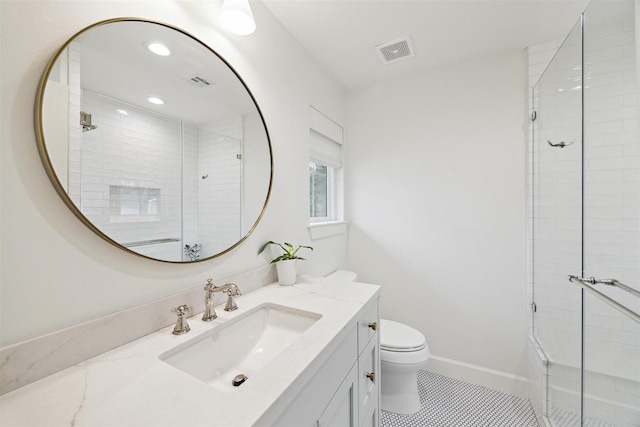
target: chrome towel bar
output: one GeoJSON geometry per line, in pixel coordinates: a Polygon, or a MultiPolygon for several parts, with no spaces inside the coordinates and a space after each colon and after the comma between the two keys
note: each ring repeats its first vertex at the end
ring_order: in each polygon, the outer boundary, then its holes
{"type": "Polygon", "coordinates": [[[121,245],[125,247],[130,247],[143,246],[157,244],[176,242],[178,242],[182,240],[179,238],[174,237],[172,238],[153,239],[147,240],[137,241],[125,243],[121,245]]]}
{"type": "Polygon", "coordinates": [[[572,281],[576,280],[589,285],[603,284],[609,286],[617,287],[637,297],[640,297],[640,291],[639,291],[620,282],[616,279],[598,279],[594,277],[584,278],[572,275],[569,275],[569,280],[572,281]]]}
{"type": "MultiPolygon", "coordinates": [[[[585,278],[573,275],[568,276],[569,281],[576,284],[591,293],[595,296],[615,309],[619,311],[638,323],[640,323],[640,314],[635,312],[595,289],[592,286],[598,283],[609,284],[604,282],[615,282],[619,283],[615,285],[611,284],[610,285],[619,287],[620,282],[614,279],[606,279],[601,281],[592,277],[590,278],[585,278]]],[[[636,290],[625,285],[623,285],[622,289],[635,291],[636,290]]]]}

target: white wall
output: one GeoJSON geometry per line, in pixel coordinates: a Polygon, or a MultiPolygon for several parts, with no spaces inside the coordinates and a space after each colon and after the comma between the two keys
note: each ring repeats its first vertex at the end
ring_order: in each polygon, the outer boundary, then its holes
{"type": "MultiPolygon", "coordinates": [[[[1,37],[1,200],[2,227],[0,232],[2,345],[22,340],[204,284],[208,277],[221,278],[266,265],[269,256],[257,256],[257,249],[267,240],[286,240],[308,244],[307,181],[309,117],[309,105],[313,105],[343,125],[343,95],[340,87],[327,77],[263,6],[258,2],[251,4],[259,27],[254,35],[247,37],[232,36],[219,30],[215,21],[221,2],[134,1],[126,2],[98,1],[85,2],[77,0],[64,2],[40,1],[1,1],[1,37]],[[38,82],[50,57],[73,34],[94,22],[120,16],[136,16],[170,23],[185,30],[213,48],[231,64],[251,89],[265,117],[273,146],[275,171],[270,203],[262,221],[250,238],[232,252],[210,261],[187,265],[167,264],[134,256],[109,245],[83,226],[57,196],[44,171],[36,148],[33,111],[38,82]]],[[[346,235],[312,241],[315,250],[302,265],[302,273],[325,274],[343,266],[346,255],[346,235]]]]}
{"type": "Polygon", "coordinates": [[[501,389],[522,388],[522,377],[526,377],[527,340],[526,299],[526,165],[525,156],[527,116],[527,59],[524,51],[517,51],[474,62],[454,66],[410,79],[386,83],[350,93],[347,100],[346,186],[346,219],[350,222],[348,263],[361,280],[382,284],[381,315],[413,326],[425,334],[432,353],[431,368],[458,365],[460,371],[488,373],[506,380],[501,389]]]}

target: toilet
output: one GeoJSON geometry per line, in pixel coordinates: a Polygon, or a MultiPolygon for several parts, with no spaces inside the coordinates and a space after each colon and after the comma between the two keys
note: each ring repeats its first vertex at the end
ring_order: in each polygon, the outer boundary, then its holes
{"type": "Polygon", "coordinates": [[[424,335],[410,326],[397,322],[381,318],[380,325],[381,398],[381,410],[402,414],[413,414],[421,409],[417,383],[417,371],[426,367],[430,354],[424,335]]]}
{"type": "MultiPolygon", "coordinates": [[[[417,371],[426,367],[430,354],[424,335],[417,330],[407,325],[387,319],[380,319],[380,329],[381,399],[381,409],[390,412],[401,414],[412,414],[418,412],[421,408],[417,382],[417,371]]],[[[358,278],[355,272],[343,270],[337,270],[326,277],[343,280],[354,281],[358,278]]]]}

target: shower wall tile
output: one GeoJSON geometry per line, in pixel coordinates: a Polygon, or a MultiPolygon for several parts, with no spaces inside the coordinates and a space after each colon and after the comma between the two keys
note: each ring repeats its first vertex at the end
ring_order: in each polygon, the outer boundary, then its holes
{"type": "MultiPolygon", "coordinates": [[[[191,246],[199,242],[198,203],[198,186],[201,179],[198,168],[198,128],[194,125],[188,124],[184,124],[183,135],[184,135],[183,148],[183,245],[187,244],[191,246]]],[[[189,258],[185,255],[183,255],[184,260],[189,258]]]]}
{"type": "Polygon", "coordinates": [[[243,123],[242,117],[235,117],[200,127],[198,135],[198,166],[199,174],[208,178],[201,179],[198,186],[200,239],[207,243],[203,248],[203,256],[209,256],[221,252],[229,247],[243,236],[241,211],[242,189],[242,161],[237,157],[242,155],[243,123]]]}
{"type": "Polygon", "coordinates": [[[67,191],[70,198],[76,206],[80,206],[81,193],[81,127],[79,121],[81,109],[81,99],[82,95],[80,73],[80,47],[78,42],[76,41],[70,43],[67,49],[68,53],[69,116],[69,121],[68,125],[69,133],[69,159],[67,183],[67,191]]]}
{"type": "MultiPolygon", "coordinates": [[[[92,114],[92,119],[97,129],[82,134],[82,211],[99,229],[119,242],[132,242],[156,239],[181,238],[181,158],[180,123],[152,113],[88,91],[83,91],[82,110],[92,114]],[[157,215],[136,218],[119,215],[111,210],[111,186],[134,188],[157,188],[160,192],[159,211],[157,215]],[[118,113],[118,109],[126,110],[128,115],[118,113]]],[[[172,260],[182,260],[181,242],[135,247],[135,251],[148,256],[172,260]]]]}
{"type": "Polygon", "coordinates": [[[102,230],[122,243],[183,236],[183,241],[136,247],[135,251],[147,256],[171,260],[184,259],[183,245],[207,242],[203,247],[201,257],[211,256],[229,247],[241,237],[241,211],[242,167],[237,155],[242,151],[243,122],[241,116],[199,127],[167,118],[85,91],[82,107],[92,114],[97,129],[83,134],[82,164],[82,211],[102,230]],[[149,221],[113,222],[109,205],[109,188],[113,185],[122,186],[160,188],[162,210],[160,218],[149,221]],[[118,114],[117,109],[125,109],[130,115],[118,114]]]}

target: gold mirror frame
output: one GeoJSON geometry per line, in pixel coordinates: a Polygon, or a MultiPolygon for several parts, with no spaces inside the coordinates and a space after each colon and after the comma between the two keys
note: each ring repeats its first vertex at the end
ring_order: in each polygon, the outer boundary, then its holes
{"type": "Polygon", "coordinates": [[[183,30],[170,24],[142,18],[124,17],[104,20],[91,25],[77,32],[59,48],[48,63],[40,80],[36,96],[35,113],[35,127],[38,150],[45,170],[51,182],[58,194],[73,213],[83,224],[107,242],[120,249],[139,257],[163,262],[180,264],[206,261],[220,256],[236,248],[249,237],[258,225],[264,214],[270,198],[273,180],[273,155],[270,137],[264,117],[252,93],[245,82],[234,68],[222,57],[207,45],[194,36],[183,30]],[[43,107],[44,95],[51,72],[61,55],[73,41],[77,40],[79,36],[96,27],[119,22],[138,22],[158,25],[175,31],[189,38],[207,50],[224,64],[235,76],[247,92],[256,109],[265,132],[269,159],[269,182],[263,205],[254,223],[239,240],[227,248],[213,255],[201,259],[176,261],[156,258],[139,253],[124,246],[111,238],[103,232],[84,215],[72,200],[60,181],[54,169],[46,143],[44,135],[43,116],[43,107]]]}

